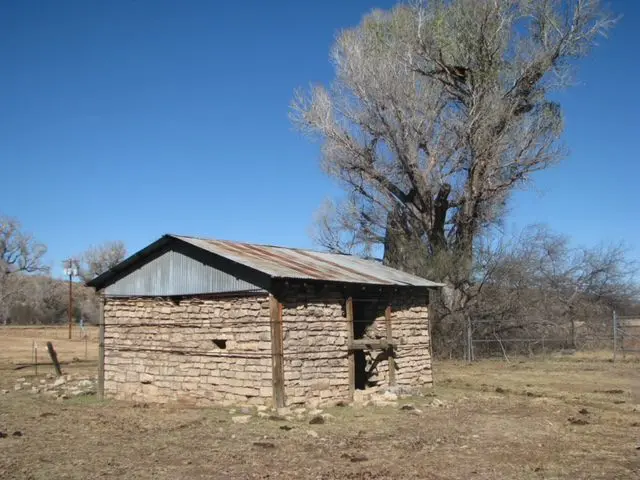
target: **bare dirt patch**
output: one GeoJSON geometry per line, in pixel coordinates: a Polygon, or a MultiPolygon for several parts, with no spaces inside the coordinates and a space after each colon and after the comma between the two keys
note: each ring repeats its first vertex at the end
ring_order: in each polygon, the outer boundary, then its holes
{"type": "MultiPolygon", "coordinates": [[[[7,435],[0,439],[0,478],[15,479],[87,478],[302,479],[484,479],[601,478],[634,479],[640,477],[640,453],[637,449],[640,415],[637,397],[638,363],[615,364],[597,360],[548,360],[519,363],[481,362],[470,366],[450,362],[438,364],[434,375],[439,384],[423,396],[400,400],[399,406],[339,407],[324,410],[326,421],[309,424],[318,413],[299,419],[251,409],[188,408],[177,405],[167,406],[96,401],[95,396],[80,396],[63,401],[21,390],[0,394],[0,431],[7,435]],[[232,420],[240,414],[250,416],[245,423],[232,420]],[[622,389],[623,394],[603,392],[622,389]],[[611,402],[622,397],[624,405],[611,402]]],[[[1,371],[0,388],[8,389],[24,372],[6,368],[1,371]]],[[[94,366],[71,364],[67,370],[74,375],[95,375],[94,366]]],[[[27,375],[27,381],[39,381],[27,375]]]]}

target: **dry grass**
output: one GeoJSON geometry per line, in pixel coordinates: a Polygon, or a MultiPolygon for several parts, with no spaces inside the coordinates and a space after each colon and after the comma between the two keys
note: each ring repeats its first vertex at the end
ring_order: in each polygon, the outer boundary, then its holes
{"type": "Polygon", "coordinates": [[[97,360],[97,339],[98,331],[97,327],[86,327],[85,331],[88,338],[86,353],[88,358],[85,358],[85,343],[80,328],[75,325],[72,331],[72,339],[68,340],[68,328],[59,326],[12,326],[8,327],[0,327],[0,369],[3,364],[21,364],[32,363],[34,340],[38,346],[38,359],[44,363],[50,361],[46,348],[46,342],[51,340],[61,362],[70,362],[75,358],[83,360],[97,360]]]}
{"type": "MultiPolygon", "coordinates": [[[[640,438],[639,375],[640,363],[629,361],[615,365],[597,358],[582,357],[506,363],[485,361],[470,366],[449,362],[436,365],[437,386],[422,397],[408,400],[424,412],[419,415],[395,408],[366,408],[336,407],[329,410],[337,419],[322,425],[254,418],[246,425],[233,424],[228,409],[198,409],[175,406],[139,406],[114,402],[98,403],[91,397],[61,402],[19,391],[0,396],[0,431],[11,434],[0,440],[0,478],[28,478],[33,479],[114,477],[118,478],[297,479],[411,479],[533,479],[640,478],[640,452],[635,449],[640,438]],[[445,407],[429,406],[435,396],[445,402],[445,407]],[[17,429],[24,434],[20,437],[10,436],[17,429]],[[319,435],[316,439],[307,432],[312,429],[319,435]]],[[[17,376],[25,376],[25,370],[2,369],[0,388],[12,388],[17,376]]],[[[72,371],[88,367],[75,364],[66,367],[72,371]]]]}

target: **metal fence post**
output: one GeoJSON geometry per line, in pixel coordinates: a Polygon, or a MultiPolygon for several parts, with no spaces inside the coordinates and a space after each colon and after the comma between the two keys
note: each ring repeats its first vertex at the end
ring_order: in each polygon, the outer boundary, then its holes
{"type": "Polygon", "coordinates": [[[615,364],[616,360],[617,342],[617,317],[616,312],[614,309],[612,317],[613,327],[613,363],[615,364]]]}
{"type": "Polygon", "coordinates": [[[472,326],[471,319],[468,315],[467,320],[467,355],[468,363],[471,363],[473,360],[473,353],[472,326]]]}

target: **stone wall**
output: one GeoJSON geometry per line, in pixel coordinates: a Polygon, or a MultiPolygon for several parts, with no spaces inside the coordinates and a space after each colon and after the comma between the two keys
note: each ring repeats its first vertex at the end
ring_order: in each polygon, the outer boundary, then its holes
{"type": "MultiPolygon", "coordinates": [[[[394,342],[398,344],[395,351],[396,375],[396,385],[409,388],[416,387],[430,386],[434,383],[431,371],[431,347],[429,335],[429,298],[427,292],[409,294],[395,294],[391,303],[391,323],[394,342]]],[[[388,382],[388,362],[380,364],[381,381],[388,382]]],[[[381,328],[384,324],[384,318],[376,320],[376,327],[381,328]]]]}
{"type": "MultiPolygon", "coordinates": [[[[182,401],[197,404],[272,404],[272,373],[269,301],[267,294],[247,297],[225,298],[192,298],[175,301],[159,298],[150,299],[108,298],[105,305],[105,391],[109,397],[137,401],[182,401]]],[[[345,308],[345,293],[340,289],[326,289],[313,293],[302,287],[290,286],[282,299],[283,343],[283,362],[286,405],[302,404],[323,405],[350,398],[349,376],[348,327],[345,308]]],[[[427,293],[423,291],[419,293],[394,293],[392,297],[392,326],[394,342],[398,344],[396,351],[396,385],[404,387],[425,387],[432,383],[429,349],[427,293]]],[[[388,387],[388,360],[381,350],[363,351],[369,386],[388,387]]],[[[384,311],[385,301],[380,301],[378,310],[363,337],[375,339],[387,338],[384,311]]]]}
{"type": "Polygon", "coordinates": [[[306,292],[304,288],[290,287],[287,294],[281,301],[283,305],[282,311],[283,331],[283,356],[286,405],[307,403],[313,405],[322,405],[349,398],[349,388],[347,346],[347,325],[344,313],[344,295],[336,291],[325,290],[317,294],[306,292]]]}
{"type": "Polygon", "coordinates": [[[158,298],[130,299],[108,298],[105,305],[105,391],[108,396],[119,399],[160,402],[179,401],[197,404],[228,403],[255,404],[270,404],[272,399],[271,350],[268,296],[256,296],[218,299],[192,298],[176,301],[158,298]]]}
{"type": "MultiPolygon", "coordinates": [[[[348,336],[345,303],[345,292],[327,289],[315,293],[302,288],[291,287],[283,300],[284,366],[286,404],[305,403],[315,405],[322,405],[349,398],[349,379],[348,336]]],[[[428,296],[426,291],[410,293],[393,293],[391,305],[391,317],[393,340],[398,346],[395,351],[396,385],[407,389],[424,387],[432,384],[428,318],[428,296]]],[[[368,378],[368,387],[384,387],[389,385],[387,355],[380,350],[365,351],[356,354],[367,363],[364,367],[357,362],[357,368],[364,368],[368,378]]],[[[373,305],[374,314],[369,316],[370,322],[362,338],[386,339],[386,327],[384,311],[388,294],[380,294],[381,301],[371,303],[372,295],[367,298],[366,305],[373,305]]]]}
{"type": "MultiPolygon", "coordinates": [[[[397,293],[392,296],[391,308],[392,341],[397,344],[394,360],[396,367],[396,385],[407,389],[424,387],[432,385],[429,327],[428,322],[428,295],[426,291],[417,293],[397,293]]],[[[370,381],[378,385],[388,385],[388,361],[384,360],[377,364],[371,373],[370,381]]],[[[365,337],[372,338],[386,338],[386,325],[383,311],[376,319],[373,325],[367,331],[365,337]]],[[[370,367],[373,360],[381,351],[367,352],[367,363],[370,367]]]]}

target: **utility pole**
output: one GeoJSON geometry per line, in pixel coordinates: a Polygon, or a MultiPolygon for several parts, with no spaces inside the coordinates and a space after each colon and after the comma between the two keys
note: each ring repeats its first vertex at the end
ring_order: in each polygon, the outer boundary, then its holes
{"type": "Polygon", "coordinates": [[[68,314],[68,337],[70,341],[72,338],[72,314],[73,310],[72,287],[72,283],[73,277],[78,275],[78,272],[75,260],[73,259],[69,259],[65,261],[65,265],[64,274],[68,276],[69,280],[69,291],[68,314]]]}

